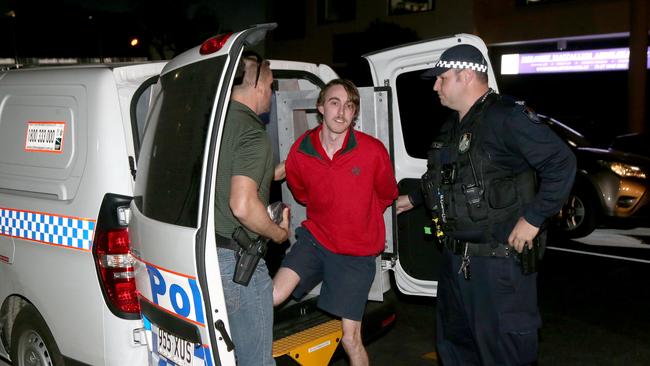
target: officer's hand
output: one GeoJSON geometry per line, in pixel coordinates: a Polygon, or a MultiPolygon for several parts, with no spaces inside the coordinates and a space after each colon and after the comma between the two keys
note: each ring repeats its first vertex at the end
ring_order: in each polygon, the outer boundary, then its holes
{"type": "Polygon", "coordinates": [[[407,211],[413,208],[414,207],[410,200],[409,201],[408,195],[402,195],[397,198],[396,203],[396,213],[399,214],[405,211],[407,211]]]}
{"type": "Polygon", "coordinates": [[[534,226],[529,223],[522,217],[520,217],[508,238],[508,244],[515,248],[517,252],[521,253],[524,249],[524,245],[528,245],[528,249],[532,249],[533,245],[533,240],[539,232],[539,228],[534,226]]]}

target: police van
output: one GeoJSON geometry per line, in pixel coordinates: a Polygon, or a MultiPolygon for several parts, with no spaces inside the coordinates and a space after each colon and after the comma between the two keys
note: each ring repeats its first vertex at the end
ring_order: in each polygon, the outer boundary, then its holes
{"type": "MultiPolygon", "coordinates": [[[[164,68],[154,89],[147,126],[140,154],[129,228],[136,280],[151,364],[204,365],[235,365],[235,361],[218,264],[214,227],[215,179],[223,126],[236,67],[243,50],[261,41],[275,25],[266,23],[236,33],[217,36],[171,60],[164,68]]],[[[461,35],[411,44],[366,55],[374,86],[361,88],[361,109],[356,128],[380,138],[391,154],[401,194],[418,187],[419,178],[426,169],[426,152],[433,136],[448,111],[440,105],[432,90],[432,84],[419,79],[420,73],[432,66],[446,48],[462,43],[475,45],[488,60],[485,44],[475,36],[461,35]]],[[[405,294],[436,296],[436,268],[440,258],[432,238],[424,231],[429,225],[422,208],[396,217],[392,207],[384,215],[387,232],[384,252],[377,260],[376,276],[369,297],[369,304],[382,303],[390,292],[389,271],[393,272],[398,289],[405,294]]],[[[275,145],[277,161],[285,159],[293,141],[305,131],[317,125],[315,103],[319,90],[337,75],[329,66],[270,60],[277,84],[267,129],[275,145]]],[[[307,341],[289,339],[297,330],[274,342],[274,356],[288,355],[302,365],[326,364],[340,339],[333,335],[340,325],[331,321],[304,322],[307,341]]],[[[288,188],[283,184],[280,198],[291,206],[291,227],[293,232],[305,217],[305,208],[294,202],[288,188]]],[[[298,307],[295,320],[307,311],[301,304],[290,304],[298,307]]],[[[496,90],[494,75],[490,69],[489,84],[496,90]]]]}
{"type": "Polygon", "coordinates": [[[0,357],[10,360],[16,365],[52,365],[73,364],[109,365],[141,365],[147,362],[147,351],[129,251],[126,224],[133,190],[137,157],[152,89],[165,63],[106,65],[32,68],[0,72],[0,357]]]}

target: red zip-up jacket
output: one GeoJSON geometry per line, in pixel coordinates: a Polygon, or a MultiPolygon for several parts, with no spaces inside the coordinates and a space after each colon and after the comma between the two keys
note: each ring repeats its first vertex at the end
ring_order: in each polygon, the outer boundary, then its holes
{"type": "Polygon", "coordinates": [[[383,219],[383,211],[397,198],[398,192],[391,161],[385,148],[379,140],[362,132],[350,129],[342,147],[330,161],[322,146],[319,137],[321,126],[306,132],[293,144],[286,161],[286,181],[297,202],[305,205],[307,218],[302,224],[322,245],[334,253],[358,256],[376,255],[383,251],[385,243],[385,227],[383,219]]]}

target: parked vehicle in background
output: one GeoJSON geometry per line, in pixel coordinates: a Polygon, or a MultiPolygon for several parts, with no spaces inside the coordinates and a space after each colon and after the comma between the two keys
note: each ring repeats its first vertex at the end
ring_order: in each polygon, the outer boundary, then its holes
{"type": "Polygon", "coordinates": [[[593,146],[583,135],[558,121],[546,116],[540,116],[543,122],[548,124],[570,147],[576,155],[578,167],[575,183],[568,200],[556,218],[553,229],[559,234],[569,238],[577,238],[587,236],[599,225],[617,221],[619,219],[629,220],[636,217],[648,216],[650,204],[650,158],[643,151],[648,151],[650,142],[641,135],[627,135],[616,137],[608,149],[593,146]]]}

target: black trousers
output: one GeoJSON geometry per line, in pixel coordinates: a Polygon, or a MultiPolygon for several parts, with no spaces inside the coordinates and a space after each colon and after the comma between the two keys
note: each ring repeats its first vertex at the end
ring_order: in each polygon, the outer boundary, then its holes
{"type": "Polygon", "coordinates": [[[542,325],[537,303],[536,273],[523,275],[519,263],[513,258],[471,257],[470,265],[471,279],[465,280],[462,273],[458,273],[462,259],[461,255],[455,255],[445,248],[438,288],[437,319],[437,346],[439,356],[444,366],[465,365],[529,365],[537,359],[538,341],[538,330],[542,325]]]}

